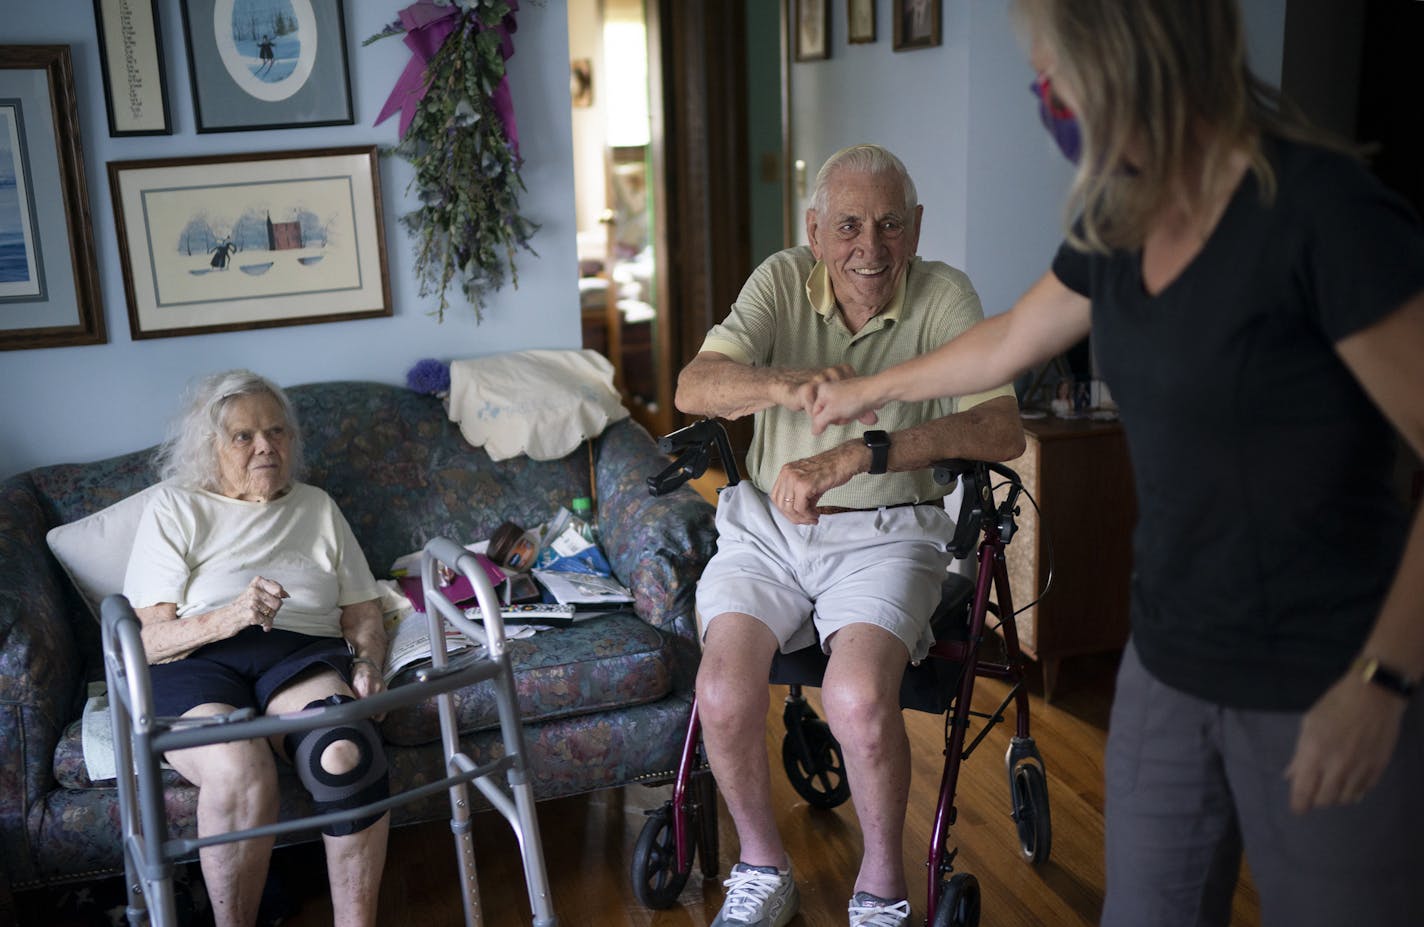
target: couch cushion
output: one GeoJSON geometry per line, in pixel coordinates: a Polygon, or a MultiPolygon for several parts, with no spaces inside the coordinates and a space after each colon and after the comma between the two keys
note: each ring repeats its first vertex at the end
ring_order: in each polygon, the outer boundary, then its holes
{"type": "MultiPolygon", "coordinates": [[[[671,691],[671,654],[666,636],[633,615],[620,613],[582,622],[571,627],[541,632],[529,638],[510,641],[508,648],[515,674],[518,705],[524,723],[595,713],[661,699],[671,691]]],[[[439,740],[439,726],[434,700],[390,714],[381,725],[384,738],[398,745],[417,745],[439,740]]],[[[498,720],[492,683],[485,682],[455,693],[456,728],[463,734],[497,726],[498,720]]],[[[410,669],[393,681],[396,686],[412,678],[410,669]]]]}
{"type": "Polygon", "coordinates": [[[122,592],[128,562],[139,522],[151,492],[158,487],[151,486],[112,505],[79,520],[51,528],[46,537],[49,547],[78,590],[94,618],[99,620],[99,607],[103,597],[122,592]]]}

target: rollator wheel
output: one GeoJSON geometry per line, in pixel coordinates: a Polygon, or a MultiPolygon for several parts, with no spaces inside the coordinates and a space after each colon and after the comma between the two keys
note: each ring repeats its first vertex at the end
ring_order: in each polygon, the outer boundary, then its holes
{"type": "Polygon", "coordinates": [[[1013,780],[1013,817],[1016,823],[1022,856],[1036,866],[1048,860],[1051,850],[1051,819],[1046,781],[1042,768],[1032,763],[1026,763],[1015,768],[1013,780]]]}
{"type": "Polygon", "coordinates": [[[801,730],[807,754],[801,756],[795,735],[789,731],[782,741],[783,761],[788,778],[795,791],[815,808],[830,809],[844,803],[851,796],[841,748],[826,722],[814,718],[803,720],[801,730]]]}
{"type": "Polygon", "coordinates": [[[941,883],[939,896],[931,927],[977,927],[980,917],[980,890],[976,877],[966,873],[960,873],[953,876],[946,882],[941,883]]]}
{"type": "Polygon", "coordinates": [[[645,907],[653,909],[667,909],[675,903],[687,880],[690,871],[677,872],[677,855],[671,806],[670,802],[650,814],[636,842],[632,864],[632,886],[635,896],[645,907]]]}

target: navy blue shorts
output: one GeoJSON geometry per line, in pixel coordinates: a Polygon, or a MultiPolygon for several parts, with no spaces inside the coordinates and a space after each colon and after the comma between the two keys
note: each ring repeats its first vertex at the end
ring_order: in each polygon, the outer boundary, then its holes
{"type": "Polygon", "coordinates": [[[218,703],[240,708],[250,707],[264,713],[273,694],[285,684],[312,667],[322,665],[331,667],[350,685],[351,654],[344,638],[319,637],[278,629],[264,632],[259,625],[246,628],[231,638],[205,645],[181,660],[149,666],[156,716],[177,717],[200,704],[218,703]]]}

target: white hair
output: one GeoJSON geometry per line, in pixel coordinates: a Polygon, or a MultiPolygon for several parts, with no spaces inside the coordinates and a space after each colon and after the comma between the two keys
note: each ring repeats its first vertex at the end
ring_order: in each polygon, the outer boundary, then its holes
{"type": "Polygon", "coordinates": [[[904,194],[906,214],[913,213],[918,203],[916,187],[904,165],[897,156],[881,146],[872,144],[862,144],[841,149],[829,157],[822,165],[816,176],[812,199],[812,207],[818,215],[824,215],[829,205],[829,188],[832,175],[840,171],[868,174],[874,176],[889,174],[896,177],[904,194]]]}
{"type": "Polygon", "coordinates": [[[226,437],[225,420],[231,401],[244,396],[269,395],[280,405],[291,440],[289,456],[290,471],[294,478],[302,471],[303,461],[301,432],[292,406],[286,395],[275,383],[249,370],[235,369],[207,376],[188,387],[183,411],[171,422],[167,438],[157,451],[156,465],[162,479],[174,481],[183,486],[217,491],[220,487],[218,456],[219,442],[226,437]]]}

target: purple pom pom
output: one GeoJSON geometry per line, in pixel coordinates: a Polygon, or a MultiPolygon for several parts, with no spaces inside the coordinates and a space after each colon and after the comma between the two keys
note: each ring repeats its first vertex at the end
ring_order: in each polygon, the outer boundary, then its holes
{"type": "Polygon", "coordinates": [[[447,365],[433,358],[427,358],[418,361],[407,373],[407,387],[414,391],[434,395],[448,392],[450,385],[450,373],[447,365]]]}

